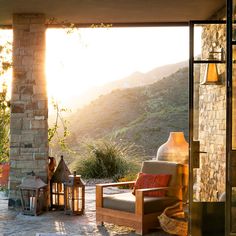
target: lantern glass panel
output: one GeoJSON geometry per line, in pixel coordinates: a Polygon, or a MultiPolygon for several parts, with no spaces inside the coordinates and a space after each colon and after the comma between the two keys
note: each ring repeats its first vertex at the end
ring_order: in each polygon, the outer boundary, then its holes
{"type": "Polygon", "coordinates": [[[53,183],[52,186],[52,204],[55,205],[57,204],[58,200],[58,195],[56,194],[57,192],[57,183],[53,183]]]}
{"type": "Polygon", "coordinates": [[[36,203],[36,191],[34,190],[22,189],[22,202],[23,200],[22,205],[23,205],[24,211],[30,211],[34,212],[35,211],[36,203]]]}
{"type": "Polygon", "coordinates": [[[66,201],[66,207],[65,205],[66,209],[67,210],[72,211],[73,209],[72,204],[72,200],[73,198],[72,193],[73,187],[71,186],[67,186],[66,191],[66,199],[65,197],[66,201]]]}
{"type": "Polygon", "coordinates": [[[37,207],[37,211],[40,211],[45,208],[45,209],[47,208],[47,204],[45,203],[48,202],[44,199],[47,199],[47,193],[46,189],[40,189],[39,191],[38,198],[37,207]]]}
{"type": "Polygon", "coordinates": [[[59,200],[58,205],[63,206],[64,204],[64,184],[60,183],[58,183],[58,190],[59,200]]]}
{"type": "Polygon", "coordinates": [[[52,203],[53,205],[64,206],[64,184],[62,183],[53,183],[52,186],[52,203]]]}
{"type": "Polygon", "coordinates": [[[82,187],[74,187],[74,211],[82,211],[83,202],[82,201],[83,198],[81,197],[83,197],[82,192],[82,187]]]}

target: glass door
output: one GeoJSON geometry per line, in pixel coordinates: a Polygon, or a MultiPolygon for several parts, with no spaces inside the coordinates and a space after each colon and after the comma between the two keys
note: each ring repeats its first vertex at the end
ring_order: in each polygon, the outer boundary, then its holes
{"type": "Polygon", "coordinates": [[[234,0],[227,0],[227,154],[228,152],[227,161],[227,174],[226,185],[227,189],[226,202],[227,200],[226,209],[226,227],[227,235],[231,236],[236,235],[236,62],[236,11],[235,13],[236,1],[234,0]]]}
{"type": "Polygon", "coordinates": [[[190,60],[189,71],[190,75],[189,88],[190,92],[189,111],[190,130],[189,131],[190,154],[189,167],[189,202],[190,206],[189,223],[189,235],[196,236],[202,236],[217,235],[221,236],[225,235],[225,184],[226,174],[225,170],[226,158],[226,89],[225,68],[226,36],[226,26],[225,22],[213,21],[194,21],[190,23],[190,60]],[[195,49],[200,43],[201,52],[196,53],[195,49]]]}

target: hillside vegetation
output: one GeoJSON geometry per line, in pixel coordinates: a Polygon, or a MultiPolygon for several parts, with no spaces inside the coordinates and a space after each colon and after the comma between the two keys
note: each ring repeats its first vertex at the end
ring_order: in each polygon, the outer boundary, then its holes
{"type": "Polygon", "coordinates": [[[155,156],[158,147],[166,141],[171,131],[184,131],[186,139],[188,134],[188,68],[182,68],[175,73],[152,84],[139,87],[115,90],[106,95],[102,95],[97,99],[93,101],[82,109],[79,110],[70,117],[70,125],[71,135],[69,142],[74,149],[78,150],[80,143],[87,138],[94,139],[105,138],[112,138],[118,142],[127,143],[134,143],[142,147],[146,155],[155,156]]]}
{"type": "Polygon", "coordinates": [[[101,95],[104,95],[109,93],[117,89],[122,89],[131,88],[135,87],[148,85],[153,83],[178,71],[179,68],[187,67],[188,63],[187,61],[182,61],[184,62],[179,62],[175,64],[170,64],[159,67],[157,67],[152,70],[145,73],[140,73],[142,72],[137,71],[126,77],[119,80],[113,81],[105,84],[105,85],[94,87],[91,88],[87,91],[74,102],[74,107],[83,107],[83,106],[88,104],[92,101],[96,99],[101,95]]]}

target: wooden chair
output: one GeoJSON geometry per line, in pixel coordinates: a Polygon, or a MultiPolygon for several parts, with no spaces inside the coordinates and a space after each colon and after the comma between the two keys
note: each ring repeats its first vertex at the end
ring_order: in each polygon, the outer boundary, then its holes
{"type": "Polygon", "coordinates": [[[135,197],[131,192],[108,195],[103,194],[104,188],[111,187],[129,185],[133,186],[136,181],[102,184],[96,184],[96,219],[97,225],[101,225],[105,222],[126,226],[134,228],[137,234],[142,234],[147,233],[149,229],[159,227],[159,222],[157,217],[161,214],[166,207],[174,204],[183,200],[183,188],[186,188],[186,178],[184,178],[184,166],[175,162],[155,161],[144,161],[140,172],[152,174],[171,174],[171,179],[168,187],[164,187],[144,189],[139,189],[135,191],[135,197]],[[160,190],[162,189],[167,190],[165,197],[148,197],[144,196],[144,192],[160,190]]]}

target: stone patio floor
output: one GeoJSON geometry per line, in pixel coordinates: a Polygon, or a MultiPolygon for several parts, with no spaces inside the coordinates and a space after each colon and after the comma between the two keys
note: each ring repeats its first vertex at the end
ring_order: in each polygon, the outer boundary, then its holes
{"type": "MultiPolygon", "coordinates": [[[[20,210],[16,211],[8,209],[8,200],[6,196],[4,196],[3,192],[0,192],[0,236],[56,236],[60,235],[77,236],[83,235],[100,236],[137,236],[132,228],[121,227],[111,224],[106,224],[102,226],[97,227],[95,217],[95,186],[86,186],[86,199],[85,214],[82,216],[72,216],[64,215],[63,211],[50,211],[46,212],[41,215],[37,216],[28,216],[21,214],[20,210]]],[[[147,234],[149,236],[165,236],[170,235],[158,229],[157,231],[147,234]]],[[[118,190],[115,188],[110,188],[107,193],[112,193],[118,190]]]]}

